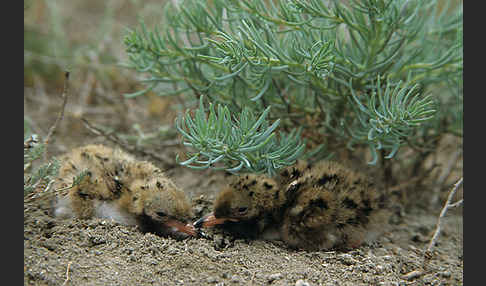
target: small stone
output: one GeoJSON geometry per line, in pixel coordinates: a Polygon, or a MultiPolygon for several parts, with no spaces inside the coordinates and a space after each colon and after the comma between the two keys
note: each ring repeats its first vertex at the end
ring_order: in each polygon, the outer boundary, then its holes
{"type": "Polygon", "coordinates": [[[390,255],[386,255],[382,257],[384,259],[382,260],[389,261],[390,261],[394,258],[390,255]]]}
{"type": "Polygon", "coordinates": [[[377,274],[381,274],[384,270],[385,269],[384,266],[380,265],[377,265],[375,268],[377,274]]]}
{"type": "Polygon", "coordinates": [[[296,281],[295,286],[310,286],[312,285],[308,282],[301,279],[300,279],[296,281]]]}
{"type": "Polygon", "coordinates": [[[358,271],[365,273],[368,273],[370,270],[370,266],[365,264],[366,265],[359,265],[354,268],[355,269],[358,271]]]}
{"type": "Polygon", "coordinates": [[[274,273],[276,274],[272,274],[267,277],[267,281],[270,283],[271,283],[275,280],[277,280],[281,278],[282,276],[282,274],[280,273],[274,273]]]}
{"type": "Polygon", "coordinates": [[[211,276],[212,277],[208,277],[206,280],[207,283],[217,283],[218,281],[217,277],[211,276]]]}
{"type": "Polygon", "coordinates": [[[51,251],[55,251],[57,248],[57,244],[55,242],[48,240],[47,241],[43,241],[39,244],[42,246],[51,251]]]}
{"type": "Polygon", "coordinates": [[[382,286],[399,286],[399,283],[397,282],[380,282],[379,285],[382,286]]]}
{"type": "Polygon", "coordinates": [[[433,284],[438,285],[434,283],[432,283],[436,280],[433,274],[428,274],[423,277],[421,282],[425,284],[430,284],[435,285],[433,284]]]}
{"type": "Polygon", "coordinates": [[[101,244],[105,244],[106,243],[106,239],[104,237],[97,235],[93,236],[89,236],[88,239],[89,246],[96,246],[101,244]]]}
{"type": "Polygon", "coordinates": [[[167,251],[168,254],[170,255],[174,255],[178,254],[179,251],[174,247],[171,246],[167,251]]]}
{"type": "Polygon", "coordinates": [[[131,254],[134,252],[134,248],[130,247],[126,248],[125,249],[126,254],[130,255],[131,254]]]}
{"type": "Polygon", "coordinates": [[[443,277],[446,278],[452,277],[451,276],[451,272],[449,271],[442,271],[444,272],[439,272],[438,274],[443,277]]]}
{"type": "Polygon", "coordinates": [[[240,281],[240,277],[237,275],[233,275],[230,280],[231,283],[239,283],[240,281]]]}
{"type": "Polygon", "coordinates": [[[425,237],[421,234],[419,233],[417,233],[413,235],[412,234],[411,241],[418,243],[422,242],[426,242],[427,241],[425,237]]]}
{"type": "Polygon", "coordinates": [[[348,254],[342,254],[339,258],[341,262],[342,263],[348,266],[356,264],[356,262],[352,257],[352,255],[348,254]]]}
{"type": "Polygon", "coordinates": [[[403,275],[401,278],[405,280],[412,280],[416,278],[421,276],[423,273],[423,271],[419,270],[414,270],[410,272],[403,275]]]}

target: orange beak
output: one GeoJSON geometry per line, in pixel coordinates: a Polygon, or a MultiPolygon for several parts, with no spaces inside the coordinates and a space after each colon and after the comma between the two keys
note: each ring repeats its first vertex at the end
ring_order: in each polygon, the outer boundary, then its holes
{"type": "Polygon", "coordinates": [[[172,231],[184,233],[190,236],[197,236],[197,232],[195,228],[191,223],[185,224],[177,220],[171,219],[166,222],[165,223],[166,226],[171,228],[174,230],[172,231]]]}
{"type": "Polygon", "coordinates": [[[213,213],[209,213],[209,214],[201,218],[195,222],[194,222],[193,226],[198,229],[202,227],[202,228],[213,227],[213,226],[225,223],[227,221],[231,221],[235,222],[239,221],[237,219],[229,218],[216,218],[213,213]]]}

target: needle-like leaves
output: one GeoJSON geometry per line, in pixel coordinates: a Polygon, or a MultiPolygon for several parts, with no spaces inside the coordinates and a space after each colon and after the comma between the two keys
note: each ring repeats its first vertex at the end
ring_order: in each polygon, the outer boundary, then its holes
{"type": "Polygon", "coordinates": [[[392,158],[398,150],[405,138],[412,135],[414,130],[422,123],[433,118],[436,111],[434,107],[434,103],[430,95],[423,97],[417,90],[417,85],[410,86],[401,82],[394,84],[389,80],[384,89],[381,84],[380,78],[378,78],[376,88],[372,90],[370,97],[365,97],[365,102],[361,101],[351,85],[351,97],[359,120],[354,123],[360,126],[353,128],[360,131],[353,134],[354,142],[367,143],[372,151],[372,160],[369,164],[376,164],[378,158],[376,151],[380,149],[387,149],[391,151],[385,158],[392,158]]]}
{"type": "Polygon", "coordinates": [[[194,117],[189,110],[184,117],[179,116],[176,120],[176,127],[182,136],[185,145],[197,151],[189,155],[189,159],[181,162],[177,159],[180,164],[192,168],[203,169],[211,167],[217,167],[215,163],[222,163],[224,169],[230,172],[244,171],[259,173],[266,172],[273,176],[278,168],[294,164],[296,160],[304,151],[305,143],[301,142],[299,134],[295,130],[288,135],[281,133],[278,137],[275,131],[279,124],[280,119],[269,125],[266,119],[270,110],[270,106],[258,117],[254,116],[253,112],[247,108],[242,111],[239,118],[231,116],[229,109],[220,105],[215,109],[213,104],[209,104],[209,114],[205,112],[202,95],[198,109],[194,111],[194,117]]]}
{"type": "Polygon", "coordinates": [[[282,0],[262,1],[217,0],[211,1],[168,1],[164,11],[164,22],[151,30],[142,23],[139,29],[128,31],[124,40],[130,67],[148,76],[142,81],[148,87],[125,96],[134,98],[150,90],[165,96],[181,96],[185,99],[204,94],[211,100],[207,111],[202,106],[177,120],[177,128],[184,139],[183,144],[196,150],[180,163],[195,168],[207,168],[214,165],[223,165],[231,171],[273,172],[307,151],[300,142],[301,133],[295,131],[287,142],[284,135],[276,133],[277,127],[283,130],[299,129],[317,145],[353,146],[358,144],[370,147],[375,164],[381,155],[377,150],[387,150],[384,159],[394,157],[402,145],[414,142],[427,145],[426,141],[442,132],[462,136],[462,2],[452,9],[453,0],[400,0],[358,1],[282,0]],[[384,79],[388,81],[384,87],[379,81],[384,79]],[[270,118],[273,124],[264,123],[270,118]],[[262,114],[257,119],[253,114],[262,114]]]}

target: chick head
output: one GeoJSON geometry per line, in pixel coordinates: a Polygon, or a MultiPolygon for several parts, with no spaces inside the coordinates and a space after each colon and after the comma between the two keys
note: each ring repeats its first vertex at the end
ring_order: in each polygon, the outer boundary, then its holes
{"type": "Polygon", "coordinates": [[[228,221],[234,222],[251,220],[260,217],[262,213],[268,210],[270,206],[268,205],[272,200],[274,193],[278,188],[277,182],[274,180],[261,175],[250,174],[239,177],[231,183],[219,193],[214,203],[214,208],[213,212],[200,219],[194,224],[196,228],[203,227],[208,227],[224,223],[228,221]]]}
{"type": "Polygon", "coordinates": [[[184,192],[177,188],[175,184],[167,178],[161,177],[155,177],[146,182],[137,179],[131,186],[134,212],[139,214],[142,222],[146,229],[162,235],[170,235],[176,237],[180,236],[183,237],[188,235],[195,236],[196,232],[189,222],[193,217],[191,205],[184,192]]]}

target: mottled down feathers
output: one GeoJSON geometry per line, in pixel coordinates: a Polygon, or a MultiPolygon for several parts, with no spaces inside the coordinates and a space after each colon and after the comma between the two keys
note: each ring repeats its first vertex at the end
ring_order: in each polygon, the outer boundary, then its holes
{"type": "Polygon", "coordinates": [[[149,162],[136,160],[128,154],[118,149],[112,149],[102,145],[90,145],[74,149],[60,158],[61,166],[58,178],[55,183],[55,189],[65,188],[72,185],[73,179],[83,171],[88,173],[79,184],[58,195],[55,205],[55,216],[65,218],[69,217],[88,218],[95,217],[112,219],[121,223],[129,225],[137,225],[144,231],[148,231],[163,235],[172,235],[178,238],[195,234],[192,225],[186,225],[193,217],[191,205],[184,193],[159,169],[149,162]]]}
{"type": "Polygon", "coordinates": [[[386,206],[386,196],[366,177],[335,162],[325,161],[312,165],[300,160],[293,166],[284,169],[273,179],[263,175],[245,174],[235,177],[217,196],[213,205],[213,211],[192,224],[193,214],[189,199],[162,171],[149,162],[137,160],[126,152],[101,145],[89,145],[77,148],[60,157],[61,165],[54,189],[66,189],[60,192],[54,204],[54,212],[57,217],[98,218],[112,219],[125,225],[137,225],[144,231],[181,238],[198,235],[198,228],[219,225],[241,235],[283,240],[289,247],[313,250],[323,250],[339,248],[349,249],[357,247],[363,243],[372,241],[383,232],[389,212],[386,206]],[[79,184],[71,188],[74,178],[84,171],[86,175],[79,184]]]}
{"type": "Polygon", "coordinates": [[[265,237],[268,231],[276,229],[280,238],[292,247],[310,249],[353,248],[375,239],[382,230],[387,217],[386,202],[386,196],[375,188],[373,183],[365,177],[335,162],[321,162],[312,166],[300,160],[296,165],[283,170],[277,178],[271,179],[261,175],[243,175],[238,177],[219,193],[214,203],[214,212],[194,223],[196,227],[212,226],[217,224],[234,226],[238,222],[252,222],[253,232],[265,237]]]}

